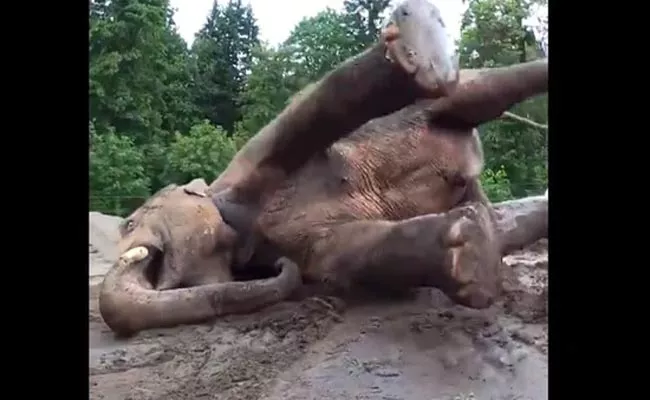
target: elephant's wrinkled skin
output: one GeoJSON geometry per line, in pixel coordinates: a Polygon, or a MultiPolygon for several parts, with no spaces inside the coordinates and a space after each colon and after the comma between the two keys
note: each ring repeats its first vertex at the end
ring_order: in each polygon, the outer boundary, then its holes
{"type": "MultiPolygon", "coordinates": [[[[499,293],[499,278],[497,269],[503,248],[495,216],[477,181],[484,161],[476,126],[499,116],[516,103],[547,90],[547,61],[527,63],[500,69],[461,72],[459,84],[448,97],[416,101],[421,96],[400,68],[385,63],[384,48],[379,45],[344,65],[301,96],[242,149],[227,168],[209,187],[200,179],[178,187],[173,185],[161,190],[125,220],[120,245],[121,259],[105,277],[100,296],[100,310],[105,321],[114,331],[126,334],[149,328],[196,322],[227,313],[248,311],[279,301],[299,285],[301,279],[324,281],[343,288],[359,282],[396,288],[423,285],[439,287],[456,302],[475,308],[488,307],[499,293]],[[277,263],[283,271],[275,278],[232,283],[231,268],[277,263]],[[219,203],[219,196],[237,186],[243,194],[257,191],[257,207],[231,207],[237,195],[219,203]],[[299,115],[313,122],[334,115],[346,120],[328,120],[328,125],[315,127],[317,142],[308,142],[309,128],[295,128],[299,115]],[[234,214],[252,211],[246,217],[255,220],[255,230],[234,229],[226,222],[243,218],[234,214]],[[361,92],[350,90],[327,90],[337,72],[335,83],[364,86],[361,92]],[[331,143],[367,120],[347,138],[331,143]],[[299,153],[303,143],[309,156],[299,153]],[[341,109],[341,103],[359,107],[341,109]],[[370,74],[358,74],[359,68],[370,74]]],[[[534,223],[520,244],[546,235],[545,202],[534,223]]],[[[508,237],[508,248],[517,247],[518,235],[508,237]]]]}

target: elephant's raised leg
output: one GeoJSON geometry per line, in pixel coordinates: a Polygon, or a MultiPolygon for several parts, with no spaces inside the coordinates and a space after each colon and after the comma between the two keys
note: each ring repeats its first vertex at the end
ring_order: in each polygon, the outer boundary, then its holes
{"type": "Polygon", "coordinates": [[[454,209],[446,213],[425,215],[397,222],[387,221],[358,221],[334,227],[324,239],[314,247],[316,252],[310,263],[321,279],[336,286],[346,286],[355,283],[366,283],[382,287],[397,288],[421,286],[431,286],[439,288],[457,303],[474,308],[484,308],[490,306],[502,290],[499,267],[503,251],[531,243],[546,235],[546,202],[541,198],[520,199],[521,207],[514,207],[510,201],[504,209],[497,205],[496,211],[502,218],[492,219],[488,206],[480,203],[472,203],[454,209]],[[522,226],[528,226],[533,233],[521,231],[522,226]],[[505,218],[512,210],[516,215],[505,218]],[[507,239],[508,246],[501,245],[507,239]]]}

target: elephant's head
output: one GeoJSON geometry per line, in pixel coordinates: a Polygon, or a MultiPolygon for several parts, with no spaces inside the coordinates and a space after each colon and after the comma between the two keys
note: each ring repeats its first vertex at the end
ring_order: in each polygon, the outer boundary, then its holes
{"type": "Polygon", "coordinates": [[[104,320],[115,332],[126,334],[149,328],[196,322],[225,313],[247,311],[277,301],[289,294],[300,282],[299,272],[295,266],[284,264],[280,275],[272,278],[245,282],[233,282],[230,270],[237,235],[222,219],[218,211],[206,193],[208,187],[202,179],[197,179],[183,186],[171,185],[159,191],[123,221],[120,227],[119,258],[103,281],[99,299],[100,311],[104,320]]]}
{"type": "Polygon", "coordinates": [[[196,179],[183,186],[170,185],[159,191],[123,221],[120,227],[121,241],[117,244],[122,260],[138,258],[138,255],[147,255],[148,264],[145,270],[147,279],[146,284],[158,290],[164,290],[204,283],[217,281],[231,281],[230,267],[236,234],[228,225],[224,224],[219,213],[206,194],[208,187],[203,179],[196,179]]]}

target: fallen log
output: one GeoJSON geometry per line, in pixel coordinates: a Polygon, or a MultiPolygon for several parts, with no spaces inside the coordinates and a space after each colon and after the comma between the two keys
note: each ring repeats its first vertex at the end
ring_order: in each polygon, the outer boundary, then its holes
{"type": "Polygon", "coordinates": [[[497,230],[501,246],[501,253],[504,255],[532,244],[538,240],[548,236],[548,199],[546,195],[528,197],[492,204],[496,215],[497,230]]]}

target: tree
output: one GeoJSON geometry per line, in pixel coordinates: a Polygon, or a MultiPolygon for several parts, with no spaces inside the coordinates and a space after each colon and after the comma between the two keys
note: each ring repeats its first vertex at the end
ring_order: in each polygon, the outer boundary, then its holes
{"type": "Polygon", "coordinates": [[[224,170],[238,149],[233,138],[226,135],[225,131],[220,127],[215,127],[206,120],[192,127],[188,135],[176,134],[174,142],[169,146],[168,158],[174,182],[186,182],[198,177],[211,180],[217,177],[220,172],[224,170]]]}
{"type": "Polygon", "coordinates": [[[236,132],[238,133],[240,141],[246,139],[255,134],[283,110],[292,94],[299,90],[303,79],[295,74],[295,69],[291,61],[292,54],[287,47],[281,47],[277,49],[260,44],[253,53],[253,62],[244,92],[242,93],[241,100],[243,119],[237,126],[236,132]]]}
{"type": "Polygon", "coordinates": [[[357,51],[361,51],[374,43],[378,38],[385,12],[390,4],[390,0],[344,0],[344,8],[348,19],[348,23],[353,33],[357,46],[357,51]]]}
{"type": "Polygon", "coordinates": [[[534,35],[531,29],[524,26],[524,21],[530,14],[531,2],[527,0],[470,0],[468,9],[463,18],[461,27],[462,31],[460,48],[461,64],[466,67],[472,68],[489,67],[508,65],[518,62],[524,62],[528,59],[537,57],[529,57],[529,49],[536,51],[536,44],[534,35]]]}
{"type": "Polygon", "coordinates": [[[348,24],[347,16],[332,9],[328,8],[313,17],[303,19],[295,27],[287,40],[283,45],[291,52],[296,75],[301,78],[300,87],[318,79],[343,61],[358,53],[358,45],[355,39],[354,33],[348,24]]]}
{"type": "Polygon", "coordinates": [[[246,76],[250,69],[253,48],[259,44],[258,37],[258,28],[250,5],[243,6],[240,0],[230,0],[225,7],[219,6],[215,0],[212,9],[203,27],[197,36],[192,48],[193,58],[193,71],[194,79],[192,87],[194,101],[201,111],[202,117],[208,119],[214,124],[225,128],[228,132],[232,132],[235,122],[239,120],[241,116],[238,101],[244,88],[246,76]]]}
{"type": "Polygon", "coordinates": [[[145,172],[145,159],[143,154],[135,145],[133,139],[125,136],[116,134],[112,129],[99,136],[95,131],[94,125],[90,123],[90,131],[91,145],[89,158],[90,164],[89,173],[90,209],[117,215],[125,215],[140,204],[149,195],[150,181],[145,172]]]}
{"type": "Polygon", "coordinates": [[[238,143],[253,135],[274,118],[287,104],[292,95],[309,83],[317,80],[341,62],[357,53],[359,46],[350,27],[347,15],[328,8],[313,17],[305,18],[298,23],[284,43],[277,48],[261,45],[253,52],[253,62],[246,86],[241,98],[243,118],[237,125],[238,143]]]}
{"type": "MultiPolygon", "coordinates": [[[[502,66],[534,59],[543,56],[531,28],[523,23],[530,17],[534,2],[526,0],[470,0],[467,11],[463,17],[461,40],[459,48],[462,67],[467,68],[474,68],[502,66]]],[[[509,191],[515,196],[524,196],[542,191],[547,187],[546,178],[547,142],[546,131],[530,127],[518,122],[507,120],[497,120],[480,127],[486,158],[486,168],[490,177],[483,180],[484,185],[493,185],[496,180],[510,183],[509,191]]],[[[519,115],[543,123],[547,122],[547,96],[543,95],[515,106],[513,111],[519,115]]]]}
{"type": "Polygon", "coordinates": [[[99,135],[112,127],[122,134],[132,137],[139,144],[148,142],[152,136],[164,135],[176,129],[188,129],[192,122],[193,110],[188,91],[189,76],[186,68],[187,48],[174,29],[173,14],[167,0],[114,0],[109,2],[93,0],[90,9],[90,54],[89,85],[90,114],[99,135]]]}
{"type": "Polygon", "coordinates": [[[191,79],[188,63],[189,52],[186,44],[176,31],[172,12],[167,0],[92,0],[90,10],[90,54],[89,83],[90,117],[98,135],[115,132],[133,139],[133,143],[148,157],[144,167],[154,189],[160,188],[167,183],[165,175],[165,148],[173,138],[173,131],[187,132],[192,125],[198,121],[197,110],[191,100],[189,88],[191,79]]]}
{"type": "MultiPolygon", "coordinates": [[[[258,29],[251,7],[238,0],[215,3],[191,49],[176,32],[169,0],[91,0],[89,11],[89,76],[91,177],[91,207],[113,213],[125,213],[145,197],[169,183],[185,181],[198,177],[211,179],[225,167],[237,148],[279,114],[295,93],[376,41],[390,0],[346,0],[341,11],[327,8],[313,17],[299,21],[284,44],[272,47],[258,42],[258,29]]],[[[526,24],[536,9],[547,7],[546,0],[468,0],[468,9],[463,21],[462,41],[459,45],[463,67],[501,66],[545,56],[546,20],[543,14],[534,30],[526,24]]],[[[486,191],[493,201],[543,191],[546,186],[546,132],[511,120],[499,120],[480,126],[486,158],[486,169],[482,176],[486,191]]],[[[547,119],[547,98],[541,96],[514,107],[513,112],[543,124],[547,119]]]]}

